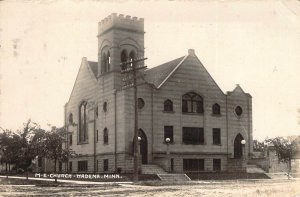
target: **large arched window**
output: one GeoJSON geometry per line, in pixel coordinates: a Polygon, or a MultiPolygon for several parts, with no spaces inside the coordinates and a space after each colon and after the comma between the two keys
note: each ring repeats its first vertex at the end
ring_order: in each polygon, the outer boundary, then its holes
{"type": "Polygon", "coordinates": [[[203,103],[203,98],[199,95],[193,92],[189,92],[182,96],[182,112],[193,113],[202,113],[204,112],[203,103]]]}
{"type": "MultiPolygon", "coordinates": [[[[121,63],[123,63],[127,61],[128,57],[127,51],[124,49],[123,51],[122,49],[121,56],[121,63]]],[[[126,65],[123,65],[122,68],[122,70],[126,69],[126,65]]]]}
{"type": "Polygon", "coordinates": [[[220,115],[220,105],[216,103],[212,106],[212,113],[215,115],[220,115]]]}
{"type": "Polygon", "coordinates": [[[79,107],[79,142],[83,142],[87,140],[87,102],[83,101],[79,107]]]}
{"type": "Polygon", "coordinates": [[[106,128],[104,128],[103,133],[103,142],[104,144],[108,144],[108,129],[106,128]]]}
{"type": "Polygon", "coordinates": [[[171,100],[167,99],[166,101],[165,99],[164,106],[164,111],[168,112],[172,112],[173,110],[173,102],[171,100]]]}

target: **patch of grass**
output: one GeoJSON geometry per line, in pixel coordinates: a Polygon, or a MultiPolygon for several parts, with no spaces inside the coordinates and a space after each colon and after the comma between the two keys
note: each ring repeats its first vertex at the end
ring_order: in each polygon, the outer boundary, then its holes
{"type": "Polygon", "coordinates": [[[256,173],[248,173],[244,172],[240,173],[232,173],[224,172],[216,173],[202,172],[200,173],[187,173],[187,174],[191,179],[192,180],[226,180],[245,179],[270,179],[269,177],[264,174],[256,173]]]}

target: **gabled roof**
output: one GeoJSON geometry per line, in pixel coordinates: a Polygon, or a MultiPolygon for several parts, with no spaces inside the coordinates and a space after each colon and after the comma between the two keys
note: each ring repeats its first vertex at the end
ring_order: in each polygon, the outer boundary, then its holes
{"type": "Polygon", "coordinates": [[[98,62],[96,62],[88,61],[88,66],[89,64],[90,68],[92,71],[95,77],[97,77],[98,71],[98,62]]]}
{"type": "Polygon", "coordinates": [[[160,88],[162,85],[171,75],[182,63],[187,56],[183,56],[183,57],[178,58],[160,65],[152,68],[145,71],[146,73],[145,80],[149,83],[153,84],[155,87],[160,88]]]}

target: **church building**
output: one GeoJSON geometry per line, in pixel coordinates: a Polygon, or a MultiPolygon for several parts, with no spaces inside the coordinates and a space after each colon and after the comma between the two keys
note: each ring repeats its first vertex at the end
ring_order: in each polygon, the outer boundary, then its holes
{"type": "MultiPolygon", "coordinates": [[[[210,172],[219,171],[228,171],[242,163],[252,154],[252,99],[250,94],[244,92],[238,84],[233,91],[223,93],[217,84],[198,58],[194,50],[190,49],[183,56],[157,66],[146,69],[140,69],[137,74],[137,81],[139,144],[139,167],[151,164],[161,168],[165,171],[177,173],[200,171],[210,172]]],[[[133,171],[134,106],[134,88],[123,81],[127,76],[121,71],[127,68],[120,66],[122,62],[143,57],[145,52],[144,43],[144,20],[141,18],[112,14],[98,23],[98,62],[89,61],[85,56],[82,60],[74,86],[69,99],[65,106],[65,125],[68,131],[67,147],[75,151],[76,156],[69,159],[67,169],[72,172],[116,172],[129,173],[133,171]]],[[[141,68],[146,64],[146,60],[139,62],[141,68]]]]}

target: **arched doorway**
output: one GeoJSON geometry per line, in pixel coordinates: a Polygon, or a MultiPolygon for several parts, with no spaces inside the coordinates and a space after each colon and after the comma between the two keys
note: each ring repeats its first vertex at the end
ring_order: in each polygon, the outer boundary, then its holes
{"type": "Polygon", "coordinates": [[[234,158],[242,158],[243,154],[243,146],[241,142],[243,140],[244,140],[243,136],[240,134],[238,134],[235,139],[234,142],[234,158]]]}
{"type": "Polygon", "coordinates": [[[148,155],[147,144],[148,146],[147,142],[147,138],[146,135],[142,129],[139,129],[139,135],[137,136],[141,137],[140,144],[140,149],[142,164],[147,164],[148,162],[148,155]]]}

